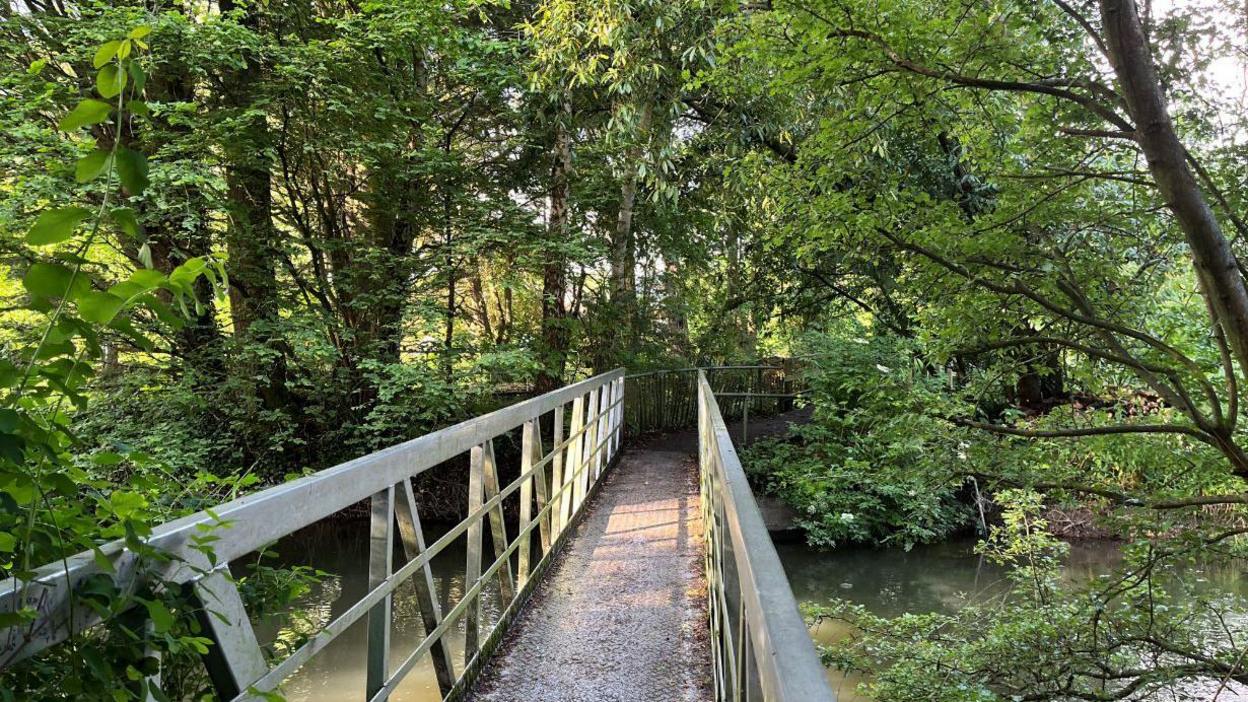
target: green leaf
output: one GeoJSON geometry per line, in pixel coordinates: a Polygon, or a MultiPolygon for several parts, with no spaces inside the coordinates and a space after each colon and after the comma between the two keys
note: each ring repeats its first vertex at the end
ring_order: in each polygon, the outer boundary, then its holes
{"type": "Polygon", "coordinates": [[[145,157],[139,152],[125,148],[120,148],[117,153],[116,160],[117,174],[124,189],[134,196],[141,195],[148,185],[148,165],[145,157]]]}
{"type": "Polygon", "coordinates": [[[38,218],[27,234],[26,241],[32,245],[48,245],[57,243],[67,240],[72,237],[78,224],[91,215],[91,211],[82,207],[72,206],[43,212],[38,218]]]}
{"type": "Polygon", "coordinates": [[[99,547],[93,547],[93,560],[97,567],[103,572],[111,574],[115,573],[115,569],[111,560],[103,552],[99,547]]]}
{"type": "MultiPolygon", "coordinates": [[[[147,103],[141,100],[134,99],[127,102],[126,108],[131,114],[143,117],[149,116],[151,112],[147,103]]],[[[142,82],[137,79],[135,81],[137,89],[142,90],[142,82]]]]}
{"type": "Polygon", "coordinates": [[[107,120],[112,108],[108,103],[93,99],[85,99],[80,103],[60,121],[59,128],[64,131],[68,131],[85,126],[96,124],[107,120]]]}
{"type": "Polygon", "coordinates": [[[175,287],[187,289],[208,268],[207,262],[201,257],[192,257],[174,269],[169,275],[169,283],[175,287]]]}
{"type": "Polygon", "coordinates": [[[102,67],[113,59],[121,45],[121,40],[113,40],[101,45],[94,56],[93,65],[97,69],[102,67]]]}
{"type": "Polygon", "coordinates": [[[118,518],[123,520],[138,515],[148,504],[146,499],[141,495],[137,493],[117,490],[109,496],[108,503],[113,514],[118,518]]]}
{"type": "Polygon", "coordinates": [[[140,39],[146,37],[152,31],[150,26],[144,25],[139,25],[132,29],[127,36],[130,39],[140,39]]]}
{"type": "Polygon", "coordinates": [[[78,297],[77,302],[79,315],[86,321],[101,324],[108,324],[124,306],[124,300],[107,292],[88,291],[78,297]]]}
{"type": "Polygon", "coordinates": [[[101,466],[112,466],[120,464],[125,459],[122,455],[115,452],[110,452],[107,451],[94,454],[91,458],[92,462],[101,466]]]}
{"type": "Polygon", "coordinates": [[[141,92],[145,87],[147,76],[144,70],[137,62],[132,61],[128,63],[128,68],[130,75],[134,82],[136,92],[141,92]]]}
{"type": "Polygon", "coordinates": [[[110,151],[98,149],[77,161],[75,169],[75,180],[80,183],[85,183],[95,179],[109,167],[112,155],[110,151]]]}
{"type": "Polygon", "coordinates": [[[153,289],[159,286],[165,282],[165,278],[164,274],[158,271],[145,269],[134,270],[128,280],[147,289],[153,289]]]}
{"type": "Polygon", "coordinates": [[[23,279],[23,285],[32,294],[48,298],[57,297],[64,297],[72,284],[74,293],[84,292],[89,289],[85,276],[79,275],[75,277],[73,271],[68,267],[58,264],[40,262],[31,265],[23,279]]]}
{"type": "Polygon", "coordinates": [[[4,531],[0,531],[0,552],[9,553],[14,552],[16,545],[16,538],[13,534],[4,531]]]}
{"type": "Polygon", "coordinates": [[[109,214],[115,225],[124,233],[133,238],[137,239],[142,236],[142,230],[138,222],[134,211],[129,208],[123,207],[111,210],[109,214]]]}
{"type": "Polygon", "coordinates": [[[154,628],[157,633],[164,633],[169,631],[173,627],[174,621],[174,617],[170,611],[162,602],[156,600],[146,601],[146,607],[154,628]]]}
{"type": "Polygon", "coordinates": [[[120,94],[125,88],[128,77],[127,73],[114,64],[110,64],[103,67],[97,74],[96,85],[97,92],[104,98],[111,98],[120,94]]]}

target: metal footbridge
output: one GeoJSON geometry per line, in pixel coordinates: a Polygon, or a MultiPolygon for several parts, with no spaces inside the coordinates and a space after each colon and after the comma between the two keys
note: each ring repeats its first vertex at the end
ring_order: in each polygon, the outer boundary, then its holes
{"type": "MultiPolygon", "coordinates": [[[[385,702],[418,665],[432,663],[438,685],[429,699],[525,702],[532,700],[763,700],[815,702],[834,698],[742,470],[720,403],[748,429],[749,411],[783,408],[794,396],[781,366],[744,366],[655,372],[630,376],[615,370],[278,486],[163,524],[135,551],[118,542],[39,568],[32,579],[0,582],[0,613],[34,610],[32,621],[0,631],[0,670],[78,637],[106,635],[111,626],[143,626],[143,607],[103,614],[79,601],[85,584],[106,576],[122,594],[183,588],[209,645],[201,658],[219,700],[280,700],[283,683],[353,625],[367,626],[365,682],[356,699],[385,702]],[[290,653],[260,644],[230,564],[360,502],[369,513],[367,591],[290,653]],[[412,479],[432,471],[457,471],[466,486],[465,518],[431,542],[423,527],[412,479]],[[391,641],[398,587],[414,587],[424,636],[412,650],[396,650],[391,641]],[[430,562],[443,550],[466,541],[463,591],[449,604],[439,599],[430,562]],[[518,435],[519,457],[500,462],[494,442],[518,435]],[[659,448],[634,439],[657,431],[672,432],[659,448]],[[503,604],[487,613],[482,603],[487,590],[503,604]]],[[[160,689],[158,672],[143,689],[160,689]]]]}

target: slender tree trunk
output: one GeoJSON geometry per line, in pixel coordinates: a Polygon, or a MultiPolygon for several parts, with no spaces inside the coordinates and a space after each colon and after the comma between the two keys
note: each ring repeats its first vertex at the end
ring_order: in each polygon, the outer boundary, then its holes
{"type": "Polygon", "coordinates": [[[649,131],[653,108],[651,102],[646,102],[642,108],[633,145],[626,152],[626,173],[621,183],[619,205],[612,240],[611,304],[614,314],[622,318],[624,323],[626,348],[629,353],[635,353],[639,342],[636,279],[636,241],[633,223],[635,205],[640,179],[640,168],[646,136],[649,131]]]}
{"type": "Polygon", "coordinates": [[[470,278],[470,287],[475,305],[478,311],[478,320],[482,327],[483,337],[491,341],[495,339],[490,317],[487,299],[479,266],[470,278]]]}
{"type": "MultiPolygon", "coordinates": [[[[264,115],[249,115],[240,119],[241,124],[235,133],[225,141],[226,165],[225,172],[229,217],[225,240],[229,260],[231,315],[236,334],[246,334],[255,322],[277,319],[278,310],[276,272],[276,234],[272,219],[271,171],[268,156],[272,141],[264,115]]],[[[222,99],[226,107],[242,116],[254,106],[263,77],[263,67],[259,56],[243,55],[244,66],[223,81],[222,99]]],[[[236,5],[235,0],[220,0],[220,9],[223,14],[242,8],[245,13],[240,22],[249,29],[259,32],[261,23],[257,8],[253,5],[236,5]]]]}
{"type": "Polygon", "coordinates": [[[1100,5],[1106,43],[1122,93],[1135,126],[1135,138],[1146,157],[1150,171],[1163,198],[1185,234],[1199,280],[1215,312],[1216,322],[1223,330],[1242,371],[1248,368],[1248,291],[1237,260],[1187,161],[1187,152],[1174,130],[1135,0],[1101,0],[1100,5]]]}
{"type": "Polygon", "coordinates": [[[453,247],[453,231],[451,217],[451,206],[450,195],[447,191],[443,196],[444,221],[443,244],[445,252],[445,261],[447,284],[444,342],[443,371],[448,382],[453,378],[453,349],[456,307],[456,287],[458,280],[453,247]]]}
{"type": "Polygon", "coordinates": [[[687,356],[692,347],[689,331],[688,317],[684,302],[687,298],[687,290],[682,273],[678,264],[670,260],[665,260],[664,285],[672,336],[677,347],[676,351],[681,355],[687,356]]]}
{"type": "MultiPolygon", "coordinates": [[[[198,372],[206,383],[218,382],[225,370],[219,342],[221,335],[217,322],[212,285],[202,276],[194,282],[195,295],[201,304],[195,313],[173,332],[171,350],[186,368],[198,372]]],[[[213,235],[209,228],[201,223],[189,223],[187,214],[180,210],[162,210],[144,202],[142,206],[151,261],[157,270],[168,273],[191,257],[212,255],[213,235]]],[[[174,103],[194,101],[194,80],[185,64],[175,63],[151,74],[145,88],[150,101],[174,103]]],[[[139,146],[149,151],[173,149],[175,159],[197,159],[196,147],[188,144],[191,137],[191,127],[181,122],[164,120],[156,133],[172,135],[166,143],[139,146]]],[[[193,184],[183,185],[184,196],[191,203],[185,212],[196,212],[210,208],[201,189],[193,184]]],[[[126,242],[125,252],[134,262],[139,263],[138,242],[126,242]]],[[[128,141],[136,137],[128,125],[123,136],[128,141]]],[[[165,290],[156,294],[168,303],[172,296],[165,290]]]]}
{"type": "Polygon", "coordinates": [[[570,218],[570,182],[572,166],[572,147],[571,143],[572,113],[570,98],[564,97],[555,127],[552,170],[550,181],[550,200],[546,239],[553,245],[547,254],[543,270],[541,337],[542,366],[535,383],[537,392],[547,392],[562,385],[570,343],[569,312],[566,299],[568,288],[566,255],[558,248],[568,239],[570,218]]]}
{"type": "MultiPolygon", "coordinates": [[[[278,253],[277,233],[272,220],[272,180],[270,161],[272,138],[264,115],[248,114],[258,101],[264,70],[261,57],[244,54],[244,66],[223,80],[222,100],[226,108],[239,115],[241,124],[224,144],[226,166],[225,171],[229,220],[224,237],[228,256],[231,314],[235,337],[252,341],[279,351],[275,361],[265,363],[265,369],[242,369],[243,374],[253,377],[265,376],[256,389],[266,409],[278,409],[287,406],[285,348],[271,325],[279,320],[280,306],[276,276],[278,253]]],[[[253,4],[237,5],[234,0],[219,0],[222,14],[241,9],[245,12],[240,20],[243,26],[254,31],[262,31],[260,9],[253,4]]]]}

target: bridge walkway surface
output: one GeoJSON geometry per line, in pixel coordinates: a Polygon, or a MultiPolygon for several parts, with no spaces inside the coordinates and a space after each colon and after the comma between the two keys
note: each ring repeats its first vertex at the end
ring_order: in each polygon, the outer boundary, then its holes
{"type": "Polygon", "coordinates": [[[495,657],[483,672],[470,698],[476,702],[551,702],[664,700],[698,702],[711,699],[711,652],[707,622],[703,527],[700,509],[695,434],[683,433],[666,437],[658,447],[627,450],[598,493],[568,544],[512,627],[495,657]]]}

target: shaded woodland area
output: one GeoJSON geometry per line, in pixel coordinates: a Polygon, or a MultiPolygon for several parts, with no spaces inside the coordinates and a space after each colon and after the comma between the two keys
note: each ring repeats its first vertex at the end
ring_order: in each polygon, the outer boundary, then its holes
{"type": "MultiPolygon", "coordinates": [[[[460,421],[525,396],[622,365],[631,372],[789,357],[799,361],[814,420],[746,454],[755,484],[791,504],[811,545],[902,547],[939,540],[981,524],[984,555],[1011,567],[1018,596],[999,607],[883,619],[847,603],[811,616],[849,620],[863,635],[825,652],[825,663],[871,674],[865,694],[881,700],[1130,700],[1211,697],[1191,680],[1247,683],[1248,602],[1185,596],[1183,572],[1212,560],[1237,564],[1248,527],[1248,459],[1242,422],[1248,334],[1244,52],[1248,12],[1231,0],[791,0],[769,2],[521,0],[13,2],[0,9],[0,569],[19,581],[37,566],[120,537],[137,547],[152,525],[460,421]],[[1121,572],[1074,588],[1061,580],[1061,522],[1074,513],[1123,545],[1121,572]]],[[[149,650],[189,662],[201,645],[174,592],[145,594],[160,630],[111,632],[4,671],[0,699],[139,699],[149,650]]],[[[315,574],[260,568],[246,590],[254,607],[277,610],[298,601],[315,574]]],[[[164,677],[168,699],[200,699],[205,682],[191,673],[164,677]]],[[[131,595],[98,591],[89,607],[125,609],[131,595]]],[[[0,612],[0,627],[21,626],[31,613],[0,612]]]]}

